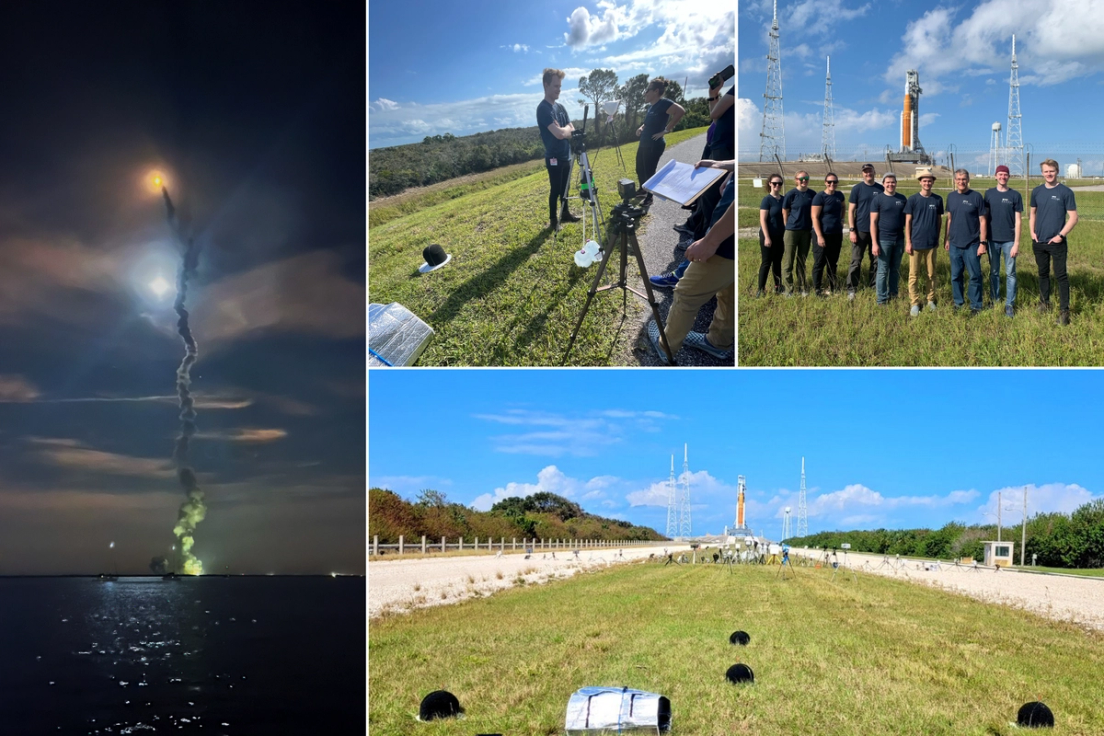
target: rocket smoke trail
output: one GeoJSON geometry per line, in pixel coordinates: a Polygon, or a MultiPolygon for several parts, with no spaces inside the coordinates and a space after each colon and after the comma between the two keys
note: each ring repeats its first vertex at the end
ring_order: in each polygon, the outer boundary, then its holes
{"type": "Polygon", "coordinates": [[[195,473],[189,462],[189,445],[191,437],[196,433],[194,401],[190,392],[190,370],[198,356],[198,348],[188,324],[188,312],[185,307],[188,281],[194,276],[198,261],[198,248],[190,237],[185,244],[178,230],[174,208],[166,188],[162,190],[167,209],[169,223],[180,242],[184,245],[182,266],[179,273],[174,308],[178,316],[177,330],[185,345],[185,355],[176,373],[176,385],[180,409],[181,431],[176,443],[173,456],[179,479],[187,497],[180,507],[174,533],[180,540],[183,557],[183,570],[184,574],[199,575],[203,573],[202,562],[191,552],[196,526],[205,518],[206,510],[203,493],[198,486],[195,473]]]}

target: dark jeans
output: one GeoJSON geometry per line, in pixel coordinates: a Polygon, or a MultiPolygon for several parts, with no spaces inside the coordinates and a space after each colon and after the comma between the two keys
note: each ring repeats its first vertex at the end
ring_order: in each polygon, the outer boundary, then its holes
{"type": "Polygon", "coordinates": [[[551,166],[546,157],[546,168],[548,172],[550,185],[549,204],[549,221],[553,223],[557,222],[556,208],[557,200],[562,198],[562,207],[566,211],[568,207],[567,197],[572,165],[571,159],[558,159],[557,166],[551,166]]]}
{"type": "Polygon", "coordinates": [[[722,184],[726,177],[721,177],[708,188],[695,202],[696,208],[692,226],[695,240],[703,238],[709,229],[713,212],[722,195],[722,184]],[[697,217],[698,212],[702,213],[701,218],[697,217]]]}
{"type": "Polygon", "coordinates": [[[761,263],[758,276],[758,287],[760,291],[765,290],[768,273],[772,273],[775,289],[781,288],[782,283],[781,270],[784,251],[784,231],[779,231],[775,233],[770,233],[772,247],[768,248],[764,246],[764,238],[762,228],[759,233],[761,254],[761,263]]]}
{"type": "Polygon", "coordinates": [[[877,260],[872,253],[872,240],[869,232],[856,231],[857,242],[851,244],[851,258],[847,277],[849,291],[858,291],[861,279],[861,266],[865,255],[870,259],[870,275],[868,280],[870,288],[876,288],[877,260]]]}
{"type": "Polygon", "coordinates": [[[822,275],[827,265],[827,284],[829,290],[835,290],[839,287],[837,275],[838,260],[841,250],[843,237],[842,233],[824,234],[825,247],[821,248],[817,242],[814,233],[813,246],[814,259],[813,276],[813,290],[818,294],[822,292],[822,275]]]}
{"type": "Polygon", "coordinates": [[[655,175],[660,157],[665,149],[665,140],[654,141],[642,137],[637,149],[636,170],[639,186],[643,186],[646,181],[655,175]]]}
{"type": "Polygon", "coordinates": [[[1069,311],[1069,282],[1067,270],[1067,263],[1068,241],[1064,239],[1059,243],[1045,243],[1033,242],[1033,250],[1037,264],[1041,303],[1049,304],[1050,290],[1050,263],[1053,258],[1054,274],[1058,283],[1060,307],[1062,311],[1069,311]]]}
{"type": "Polygon", "coordinates": [[[983,292],[981,266],[980,258],[977,254],[979,243],[975,242],[963,248],[952,244],[949,250],[951,270],[952,293],[955,306],[960,307],[965,304],[964,285],[964,270],[969,274],[968,294],[972,310],[981,310],[983,306],[982,301],[983,292]]]}

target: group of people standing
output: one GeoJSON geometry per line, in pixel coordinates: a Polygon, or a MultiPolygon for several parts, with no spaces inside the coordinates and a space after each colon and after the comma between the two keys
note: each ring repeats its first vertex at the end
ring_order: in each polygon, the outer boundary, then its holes
{"type": "MultiPolygon", "coordinates": [[[[909,255],[910,316],[919,316],[923,304],[919,288],[920,274],[927,274],[927,310],[936,310],[935,258],[942,233],[944,249],[949,253],[954,309],[964,308],[967,295],[972,316],[985,309],[980,256],[989,254],[991,307],[999,302],[1001,258],[1005,263],[1006,287],[1005,316],[1014,317],[1016,290],[1016,259],[1019,253],[1023,206],[1022,194],[1008,186],[1010,174],[1007,166],[997,166],[997,185],[983,194],[969,187],[970,175],[964,168],[954,171],[955,188],[946,199],[932,191],[936,178],[931,168],[917,168],[916,175],[921,191],[908,198],[897,192],[897,176],[887,172],[878,184],[873,164],[862,165],[863,180],[852,188],[846,205],[852,256],[845,281],[849,300],[853,300],[860,286],[863,258],[870,259],[869,286],[875,290],[878,305],[885,306],[898,294],[900,263],[904,254],[909,255]]],[[[770,175],[760,209],[760,263],[757,296],[765,296],[768,275],[773,273],[775,293],[808,295],[805,264],[811,246],[814,254],[812,289],[817,296],[828,296],[842,286],[836,274],[842,244],[845,197],[839,190],[839,177],[830,171],[825,178],[825,191],[817,193],[810,190],[808,172],[797,171],[794,188],[782,195],[784,180],[779,174],[770,175]]],[[[1074,192],[1057,181],[1058,163],[1049,158],[1040,165],[1044,182],[1031,191],[1029,225],[1039,277],[1041,311],[1050,310],[1050,272],[1052,262],[1059,293],[1058,324],[1069,325],[1068,235],[1078,222],[1074,192]]]]}

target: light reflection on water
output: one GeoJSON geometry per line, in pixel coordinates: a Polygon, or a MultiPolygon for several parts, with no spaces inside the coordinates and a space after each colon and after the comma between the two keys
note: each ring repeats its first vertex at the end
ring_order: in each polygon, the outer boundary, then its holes
{"type": "MultiPolygon", "coordinates": [[[[304,733],[288,703],[289,697],[305,695],[298,674],[324,663],[333,669],[313,682],[315,704],[328,701],[354,718],[359,701],[359,718],[363,721],[364,584],[323,579],[125,578],[112,582],[89,578],[0,579],[0,725],[0,734],[88,733],[105,734],[156,732],[215,734],[269,733],[304,733]],[[18,698],[5,706],[8,695],[18,698]]],[[[301,717],[310,718],[311,705],[304,702],[301,717]]]]}

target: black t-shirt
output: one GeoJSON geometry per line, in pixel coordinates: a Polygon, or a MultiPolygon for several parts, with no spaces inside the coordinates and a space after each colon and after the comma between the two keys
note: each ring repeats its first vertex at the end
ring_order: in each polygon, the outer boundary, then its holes
{"type": "Polygon", "coordinates": [[[813,190],[808,188],[802,193],[796,187],[787,193],[783,200],[782,208],[789,211],[789,218],[785,224],[786,230],[797,231],[812,231],[811,209],[812,202],[816,194],[813,190]]]}
{"type": "Polygon", "coordinates": [[[646,113],[643,125],[643,131],[640,137],[641,143],[651,143],[654,134],[664,131],[669,118],[668,113],[669,108],[674,104],[670,99],[662,98],[650,105],[646,113]]]}
{"type": "Polygon", "coordinates": [[[849,204],[857,204],[855,226],[856,231],[866,233],[870,230],[869,222],[870,202],[874,195],[884,191],[884,187],[878,182],[868,185],[864,182],[859,182],[850,191],[849,204]]]}
{"type": "Polygon", "coordinates": [[[1036,187],[1031,191],[1030,206],[1036,209],[1035,232],[1039,243],[1045,243],[1057,235],[1065,225],[1067,212],[1076,211],[1076,203],[1073,191],[1063,184],[1059,183],[1056,187],[1048,189],[1045,184],[1036,187]]]}
{"type": "Polygon", "coordinates": [[[826,191],[816,194],[812,202],[812,206],[818,206],[822,207],[820,219],[821,229],[823,234],[842,234],[843,224],[843,207],[845,200],[844,195],[838,191],[831,195],[826,191]]]}
{"type": "Polygon", "coordinates": [[[924,250],[938,247],[940,230],[944,213],[943,199],[940,195],[933,193],[926,197],[919,193],[910,196],[905,207],[905,214],[913,216],[910,225],[910,241],[914,250],[924,250]]]}
{"type": "Polygon", "coordinates": [[[560,126],[566,126],[571,122],[564,107],[558,103],[551,103],[542,99],[537,108],[537,122],[539,130],[545,149],[545,159],[555,158],[565,162],[570,158],[570,141],[566,139],[558,139],[548,129],[548,125],[555,123],[560,126]]]}
{"type": "Polygon", "coordinates": [[[1015,212],[1023,213],[1022,197],[1019,192],[1013,189],[1003,192],[994,187],[987,190],[984,196],[988,217],[988,236],[991,241],[1000,242],[1014,242],[1016,233],[1015,222],[1015,212]]]}
{"type": "Polygon", "coordinates": [[[960,193],[956,190],[948,194],[946,210],[950,217],[948,234],[950,244],[955,247],[965,248],[980,243],[980,219],[985,216],[985,203],[982,194],[974,190],[969,190],[965,193],[960,193]]]}
{"type": "Polygon", "coordinates": [[[769,194],[761,200],[760,210],[768,210],[767,221],[769,234],[782,234],[786,226],[782,218],[782,207],[783,197],[776,198],[769,194]]]}
{"type": "MultiPolygon", "coordinates": [[[[716,120],[716,126],[711,140],[708,158],[715,160],[734,160],[735,140],[735,103],[716,120]]],[[[735,97],[735,89],[734,85],[721,97],[728,96],[735,97]]]]}
{"type": "Polygon", "coordinates": [[[883,192],[872,198],[870,206],[871,213],[878,213],[877,229],[879,240],[902,240],[904,227],[906,197],[899,193],[890,194],[883,192]]]}

